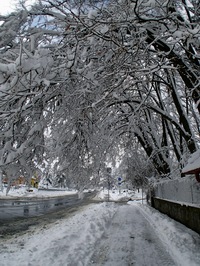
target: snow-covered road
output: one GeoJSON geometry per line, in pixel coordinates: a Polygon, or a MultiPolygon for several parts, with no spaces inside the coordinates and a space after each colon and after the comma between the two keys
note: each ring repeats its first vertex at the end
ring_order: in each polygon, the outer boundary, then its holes
{"type": "Polygon", "coordinates": [[[198,234],[144,204],[133,202],[126,204],[122,204],[109,202],[88,205],[80,211],[49,225],[39,227],[31,227],[25,234],[8,239],[0,239],[0,266],[90,266],[94,265],[125,266],[133,265],[138,266],[174,265],[187,266],[195,266],[200,265],[200,239],[198,234]]]}

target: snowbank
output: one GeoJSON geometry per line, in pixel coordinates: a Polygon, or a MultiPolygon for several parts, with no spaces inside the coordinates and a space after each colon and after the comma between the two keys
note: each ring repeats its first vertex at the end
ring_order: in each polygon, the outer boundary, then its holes
{"type": "MultiPolygon", "coordinates": [[[[124,201],[122,200],[127,201],[133,197],[135,196],[135,192],[133,191],[128,190],[124,190],[120,192],[119,190],[112,190],[108,191],[107,189],[102,189],[96,196],[94,199],[98,200],[102,200],[109,201],[107,200],[114,201],[120,201],[118,200],[124,201]]],[[[141,198],[141,194],[139,194],[140,199],[141,198]]]]}
{"type": "Polygon", "coordinates": [[[56,197],[68,195],[77,194],[77,192],[76,190],[68,191],[70,190],[52,189],[47,189],[39,190],[35,188],[31,188],[30,191],[27,186],[21,186],[23,187],[16,188],[12,187],[9,192],[7,196],[6,193],[6,188],[3,189],[3,191],[0,191],[0,199],[8,199],[26,197],[34,197],[38,198],[49,197],[56,197]]]}
{"type": "Polygon", "coordinates": [[[199,249],[200,243],[200,239],[198,234],[188,228],[165,215],[161,213],[147,205],[137,205],[143,213],[147,220],[149,221],[159,237],[163,242],[170,255],[177,261],[177,265],[184,266],[195,266],[200,265],[200,253],[199,249]]]}
{"type": "MultiPolygon", "coordinates": [[[[39,190],[35,188],[31,188],[31,191],[28,191],[28,188],[25,186],[23,186],[16,189],[15,187],[11,188],[8,195],[6,197],[6,189],[5,187],[3,191],[0,191],[0,199],[6,199],[19,198],[19,200],[22,196],[23,198],[28,197],[26,198],[33,197],[39,198],[48,197],[56,197],[75,194],[79,194],[77,190],[70,190],[72,191],[61,189],[57,189],[55,188],[39,190]]],[[[125,201],[137,199],[138,200],[142,200],[142,195],[144,200],[145,198],[145,194],[143,194],[141,188],[139,192],[138,191],[126,190],[118,191],[120,190],[110,190],[109,193],[107,189],[103,189],[96,193],[98,194],[94,197],[95,200],[99,200],[108,201],[108,194],[109,196],[109,200],[112,201],[116,201],[120,200],[121,201],[125,201]]],[[[90,190],[84,190],[84,192],[93,192],[90,190]]]]}

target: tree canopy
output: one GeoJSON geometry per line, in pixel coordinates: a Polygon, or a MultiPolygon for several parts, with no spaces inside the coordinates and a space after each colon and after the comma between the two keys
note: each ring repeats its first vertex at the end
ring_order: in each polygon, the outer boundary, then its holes
{"type": "Polygon", "coordinates": [[[175,172],[180,172],[188,155],[198,149],[200,104],[199,100],[200,82],[200,28],[199,24],[200,4],[198,0],[117,0],[113,1],[77,0],[39,0],[29,10],[23,5],[8,16],[0,16],[1,25],[0,36],[0,170],[11,178],[21,173],[28,176],[45,160],[55,165],[55,173],[70,173],[78,183],[88,179],[88,175],[98,177],[100,172],[106,168],[106,162],[111,162],[126,154],[130,144],[134,150],[138,149],[138,157],[143,151],[159,176],[167,176],[175,172]]]}

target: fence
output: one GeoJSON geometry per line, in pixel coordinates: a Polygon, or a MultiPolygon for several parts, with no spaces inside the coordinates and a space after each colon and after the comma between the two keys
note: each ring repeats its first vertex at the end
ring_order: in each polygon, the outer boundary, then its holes
{"type": "Polygon", "coordinates": [[[200,208],[200,185],[193,176],[186,176],[188,177],[180,178],[181,179],[163,181],[163,182],[156,185],[154,193],[155,193],[155,197],[168,200],[186,203],[191,204],[198,204],[200,208]]]}

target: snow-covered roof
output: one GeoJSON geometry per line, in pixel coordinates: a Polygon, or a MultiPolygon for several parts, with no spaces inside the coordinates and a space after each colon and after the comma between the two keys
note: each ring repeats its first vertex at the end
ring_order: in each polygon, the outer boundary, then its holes
{"type": "Polygon", "coordinates": [[[188,161],[188,162],[182,170],[182,173],[189,174],[195,174],[196,172],[200,172],[200,150],[198,150],[192,154],[188,161]]]}

